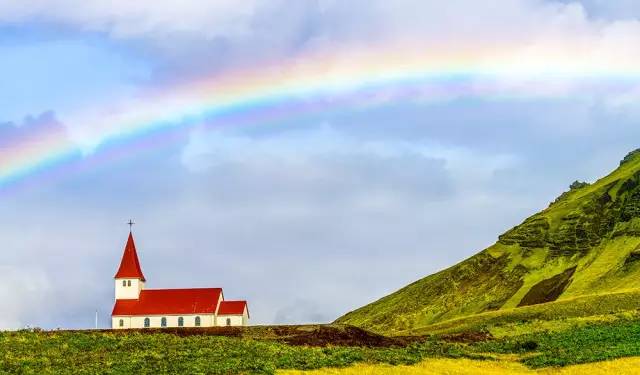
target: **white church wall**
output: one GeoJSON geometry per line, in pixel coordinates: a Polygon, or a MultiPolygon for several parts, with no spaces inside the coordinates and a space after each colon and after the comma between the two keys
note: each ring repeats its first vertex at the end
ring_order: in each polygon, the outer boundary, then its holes
{"type": "Polygon", "coordinates": [[[140,316],[122,317],[114,316],[112,319],[112,328],[115,329],[140,328],[163,328],[161,325],[161,321],[164,316],[167,320],[167,328],[178,327],[178,321],[179,317],[183,317],[184,321],[183,327],[196,327],[195,323],[195,319],[198,315],[202,321],[200,327],[210,327],[214,326],[215,318],[213,314],[195,314],[193,315],[158,315],[140,316]],[[150,318],[150,327],[144,327],[144,322],[145,318],[150,318]],[[123,319],[124,326],[120,327],[119,323],[120,319],[123,319]]]}
{"type": "Polygon", "coordinates": [[[115,329],[126,329],[131,328],[131,321],[130,317],[112,317],[112,328],[115,329]],[[121,319],[122,321],[122,327],[120,324],[121,319]]]}
{"type": "Polygon", "coordinates": [[[227,326],[227,319],[231,320],[229,326],[243,326],[247,325],[248,321],[246,317],[246,313],[243,315],[218,315],[216,318],[216,324],[219,326],[227,326]]]}
{"type": "Polygon", "coordinates": [[[141,290],[144,289],[144,282],[138,279],[115,279],[115,299],[138,299],[141,290]],[[132,284],[129,286],[129,282],[132,284]]]}
{"type": "Polygon", "coordinates": [[[243,314],[231,315],[218,315],[216,318],[216,325],[221,326],[227,326],[227,318],[231,319],[230,320],[230,326],[248,326],[249,316],[247,307],[245,306],[243,314]]]}

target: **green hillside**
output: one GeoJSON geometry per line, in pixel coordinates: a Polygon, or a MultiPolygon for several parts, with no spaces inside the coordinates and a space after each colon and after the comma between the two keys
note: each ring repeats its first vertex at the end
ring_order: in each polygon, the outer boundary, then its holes
{"type": "Polygon", "coordinates": [[[503,234],[493,246],[454,266],[415,282],[390,295],[339,318],[337,323],[350,324],[385,333],[397,333],[415,330],[452,319],[495,310],[513,309],[518,307],[571,299],[580,296],[626,291],[640,287],[640,149],[627,155],[614,172],[592,184],[575,183],[545,210],[532,216],[519,225],[503,234]]]}

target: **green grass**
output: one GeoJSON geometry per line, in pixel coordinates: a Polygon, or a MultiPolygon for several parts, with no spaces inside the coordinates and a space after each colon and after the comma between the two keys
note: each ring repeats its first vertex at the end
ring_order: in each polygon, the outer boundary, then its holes
{"type": "Polygon", "coordinates": [[[0,373],[21,374],[93,374],[97,373],[114,374],[233,374],[244,373],[273,374],[278,369],[314,369],[326,367],[343,367],[359,362],[396,364],[414,364],[429,356],[458,357],[462,356],[479,357],[474,353],[465,354],[459,344],[450,344],[432,340],[405,348],[328,347],[324,348],[294,346],[268,341],[207,335],[182,337],[167,333],[114,333],[94,331],[80,332],[35,332],[21,331],[0,333],[0,373]]]}
{"type": "Polygon", "coordinates": [[[308,370],[326,368],[342,368],[358,364],[414,365],[427,359],[448,358],[492,361],[503,359],[504,355],[531,368],[540,368],[572,365],[640,355],[640,314],[634,313],[540,322],[530,321],[509,323],[510,333],[496,339],[466,344],[446,341],[441,337],[432,337],[402,348],[330,347],[323,348],[285,345],[274,341],[206,335],[180,336],[163,332],[146,333],[134,332],[118,333],[94,331],[80,332],[35,332],[25,331],[0,333],[0,373],[15,374],[131,374],[169,374],[178,373],[201,374],[272,374],[279,370],[308,370]]]}
{"type": "Polygon", "coordinates": [[[600,316],[612,316],[612,314],[634,314],[640,306],[640,290],[632,290],[598,295],[590,295],[561,300],[549,303],[488,312],[473,315],[449,320],[423,327],[419,329],[405,332],[401,332],[397,334],[434,334],[483,331],[490,331],[495,327],[501,327],[516,323],[530,323],[532,329],[543,322],[552,322],[556,324],[572,318],[576,318],[600,316]]]}
{"type": "Polygon", "coordinates": [[[486,352],[506,354],[522,354],[530,351],[530,355],[524,356],[521,362],[530,367],[537,368],[555,366],[563,366],[601,361],[624,357],[640,356],[640,322],[636,320],[620,320],[609,323],[592,324],[556,332],[543,332],[531,333],[492,342],[487,342],[475,345],[473,349],[482,352],[486,352]]]}
{"type": "MultiPolygon", "coordinates": [[[[522,303],[525,296],[536,296],[533,301],[561,301],[583,296],[616,293],[640,287],[640,151],[629,155],[614,172],[592,184],[580,185],[563,194],[548,207],[502,235],[494,245],[470,258],[449,268],[419,280],[393,293],[337,319],[337,323],[354,325],[384,334],[397,334],[409,332],[423,332],[440,323],[477,314],[497,312],[514,308],[522,303]],[[564,289],[551,290],[548,280],[574,267],[575,271],[564,289]]],[[[596,310],[607,309],[618,311],[640,307],[640,300],[634,305],[632,301],[615,296],[599,298],[606,306],[596,306],[596,310]]],[[[552,304],[541,308],[546,315],[576,314],[566,304],[552,304]],[[560,308],[557,313],[545,310],[560,308]]]]}

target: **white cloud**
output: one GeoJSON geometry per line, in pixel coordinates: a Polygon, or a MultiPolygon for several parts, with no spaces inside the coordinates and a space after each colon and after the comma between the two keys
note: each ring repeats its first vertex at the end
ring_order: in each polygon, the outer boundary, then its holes
{"type": "Polygon", "coordinates": [[[188,143],[182,153],[182,163],[192,172],[202,172],[220,163],[261,163],[266,160],[284,165],[298,165],[306,163],[309,159],[324,160],[331,158],[338,160],[363,155],[390,160],[407,156],[441,161],[445,167],[453,172],[468,176],[475,175],[479,178],[490,176],[495,170],[512,167],[517,162],[512,155],[499,153],[486,155],[475,154],[464,148],[440,144],[430,141],[413,141],[397,139],[386,139],[374,138],[366,141],[356,136],[348,136],[343,132],[337,130],[335,126],[325,124],[319,127],[313,126],[292,131],[280,133],[276,136],[254,137],[231,130],[211,130],[197,129],[191,132],[188,143]]]}
{"type": "Polygon", "coordinates": [[[605,105],[611,112],[626,115],[635,119],[640,119],[640,85],[627,91],[610,96],[605,99],[605,105]]]}
{"type": "MultiPolygon", "coordinates": [[[[159,95],[157,88],[125,93],[107,103],[85,104],[81,110],[61,113],[62,121],[70,127],[72,136],[91,150],[111,134],[136,126],[168,120],[172,114],[199,115],[185,112],[185,108],[199,108],[211,98],[186,97],[183,89],[216,71],[219,77],[241,77],[248,66],[252,72],[260,72],[263,65],[281,70],[280,77],[304,80],[307,66],[313,67],[309,75],[319,76],[366,65],[380,56],[393,55],[415,57],[417,51],[424,51],[424,63],[443,60],[441,69],[446,70],[458,62],[472,74],[469,82],[427,84],[412,91],[387,87],[374,91],[365,102],[353,105],[374,105],[398,99],[423,100],[439,102],[470,96],[487,98],[528,100],[537,98],[600,97],[613,93],[623,95],[630,87],[615,80],[622,74],[635,75],[640,57],[640,22],[634,20],[604,21],[590,19],[580,3],[563,4],[524,0],[506,0],[487,3],[461,0],[447,1],[315,1],[290,3],[285,1],[235,3],[231,1],[202,2],[193,0],[159,3],[146,0],[134,3],[119,1],[90,1],[78,3],[69,0],[33,1],[0,3],[0,22],[50,21],[85,30],[93,30],[107,33],[117,40],[144,40],[157,47],[159,65],[151,84],[165,83],[159,95]],[[322,58],[324,70],[320,72],[313,64],[318,56],[322,58]],[[295,64],[276,64],[281,60],[296,60],[295,64]]],[[[266,78],[257,73],[255,81],[266,78]]],[[[223,87],[232,92],[236,87],[223,87]]],[[[402,61],[388,63],[402,65],[402,61]]]]}
{"type": "MultiPolygon", "coordinates": [[[[630,36],[637,40],[637,22],[633,20],[596,21],[589,19],[583,5],[577,2],[564,3],[523,0],[505,0],[482,3],[468,0],[436,1],[402,0],[392,2],[383,0],[366,1],[356,0],[347,2],[330,0],[292,2],[277,0],[266,2],[251,0],[239,3],[231,0],[204,1],[190,0],[157,2],[149,0],[132,2],[121,0],[109,1],[99,0],[80,2],[69,0],[27,0],[19,2],[0,0],[0,23],[48,22],[66,25],[80,30],[105,32],[118,39],[137,38],[149,39],[170,45],[185,37],[200,40],[224,40],[224,47],[204,43],[189,45],[199,54],[206,54],[208,49],[218,51],[214,60],[227,59],[229,54],[251,60],[257,54],[265,53],[290,54],[301,48],[330,48],[336,45],[351,46],[361,44],[373,46],[383,43],[416,45],[417,40],[424,46],[449,46],[453,48],[489,49],[498,54],[522,47],[534,55],[539,46],[545,47],[539,52],[549,52],[549,44],[560,54],[567,47],[574,47],[569,52],[574,53],[575,46],[598,49],[601,44],[616,48],[616,52],[639,51],[632,43],[619,43],[630,36]],[[607,39],[615,30],[620,31],[609,43],[607,39]]],[[[218,61],[208,61],[213,66],[218,61]]]]}
{"type": "Polygon", "coordinates": [[[31,323],[31,320],[40,320],[42,311],[48,311],[50,300],[46,298],[49,292],[52,281],[47,276],[44,270],[28,266],[21,266],[14,265],[10,266],[0,266],[0,305],[0,329],[22,327],[31,323]]]}
{"type": "Polygon", "coordinates": [[[598,19],[636,19],[640,18],[640,4],[635,0],[562,0],[559,2],[578,2],[586,8],[591,17],[598,19]]]}
{"type": "MultiPolygon", "coordinates": [[[[515,0],[481,2],[460,0],[446,1],[311,1],[303,2],[273,1],[269,2],[199,1],[194,0],[161,2],[145,0],[136,2],[114,1],[29,0],[20,2],[0,0],[0,23],[28,24],[32,22],[60,24],[72,29],[103,32],[118,41],[140,40],[158,53],[152,56],[156,69],[151,79],[131,85],[108,86],[106,99],[94,99],[103,93],[92,93],[95,103],[88,103],[83,90],[82,109],[57,111],[75,140],[91,151],[111,135],[158,122],[169,121],[172,114],[199,115],[183,111],[190,107],[199,108],[211,98],[187,97],[183,90],[214,71],[223,76],[242,76],[244,68],[258,73],[264,65],[283,69],[280,76],[303,80],[306,66],[323,57],[325,72],[312,69],[311,76],[367,64],[380,56],[424,51],[425,62],[444,60],[444,69],[459,60],[463,67],[479,74],[462,83],[428,83],[409,92],[405,88],[383,87],[353,106],[372,106],[395,100],[424,100],[430,103],[448,101],[467,96],[486,98],[528,100],[540,98],[553,99],[584,96],[586,100],[614,95],[625,97],[634,85],[620,84],[618,75],[629,74],[632,82],[640,59],[640,22],[633,20],[590,20],[582,4],[515,0]],[[296,60],[296,64],[276,64],[281,60],[296,60]],[[163,85],[161,89],[136,86],[163,85]]],[[[256,81],[266,78],[256,74],[256,81]]],[[[224,87],[232,92],[236,87],[224,87]]],[[[209,87],[207,93],[216,91],[209,87]]]]}
{"type": "Polygon", "coordinates": [[[159,37],[174,33],[196,33],[205,38],[210,37],[240,35],[248,32],[247,27],[258,3],[257,1],[243,1],[241,5],[232,0],[201,1],[197,0],[166,1],[160,2],[149,0],[143,0],[132,2],[124,0],[97,0],[81,2],[70,0],[56,0],[52,1],[33,0],[20,2],[10,1],[0,1],[0,19],[6,22],[14,23],[38,21],[45,21],[70,25],[86,31],[107,32],[118,38],[137,37],[155,35],[159,37]]]}

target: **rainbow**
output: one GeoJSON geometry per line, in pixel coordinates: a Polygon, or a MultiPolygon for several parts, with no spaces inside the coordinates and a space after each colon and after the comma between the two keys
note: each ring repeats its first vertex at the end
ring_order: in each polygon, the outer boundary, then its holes
{"type": "Polygon", "coordinates": [[[608,55],[595,55],[589,51],[557,47],[533,52],[527,50],[504,52],[498,47],[491,50],[483,49],[423,48],[402,46],[394,49],[376,50],[349,50],[311,53],[288,60],[245,69],[238,69],[190,83],[146,92],[121,103],[101,104],[67,116],[64,120],[71,130],[70,135],[45,125],[24,136],[0,140],[0,189],[13,185],[109,149],[126,147],[143,139],[205,123],[255,123],[284,121],[312,113],[361,107],[389,100],[444,98],[463,95],[508,99],[524,95],[545,95],[557,84],[559,95],[565,95],[564,88],[568,82],[596,85],[622,86],[640,80],[640,67],[633,58],[617,59],[608,55]]]}

